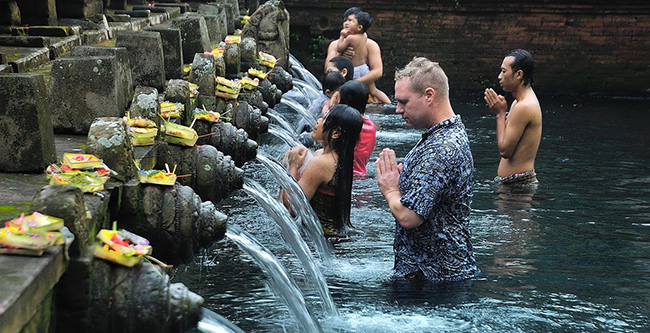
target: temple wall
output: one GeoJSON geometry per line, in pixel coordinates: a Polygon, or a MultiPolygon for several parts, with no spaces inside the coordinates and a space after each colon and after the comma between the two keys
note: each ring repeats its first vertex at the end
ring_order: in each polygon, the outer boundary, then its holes
{"type": "MultiPolygon", "coordinates": [[[[402,67],[414,56],[425,56],[440,63],[449,76],[452,93],[481,97],[484,86],[496,85],[500,65],[505,53],[514,48],[526,48],[534,55],[536,62],[535,85],[539,94],[576,96],[593,95],[650,96],[650,3],[644,0],[624,1],[585,0],[581,1],[537,0],[512,1],[498,0],[445,0],[433,1],[401,0],[346,1],[316,0],[284,0],[291,15],[292,51],[315,72],[321,70],[323,59],[308,60],[317,53],[315,41],[321,35],[329,39],[337,37],[341,26],[343,12],[349,7],[360,6],[374,17],[374,22],[367,34],[380,44],[384,65],[384,77],[377,83],[380,89],[391,93],[395,68],[402,67]],[[311,47],[300,53],[307,42],[311,47]]],[[[320,52],[327,42],[321,41],[320,52]]]]}

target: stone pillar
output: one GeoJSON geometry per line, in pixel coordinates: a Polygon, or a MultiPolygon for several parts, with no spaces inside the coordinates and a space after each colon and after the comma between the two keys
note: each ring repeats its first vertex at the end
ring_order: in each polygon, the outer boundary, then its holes
{"type": "Polygon", "coordinates": [[[231,79],[236,77],[241,70],[241,59],[240,48],[238,44],[227,44],[225,49],[224,56],[226,72],[226,77],[231,79]]]}
{"type": "Polygon", "coordinates": [[[192,63],[192,69],[190,73],[189,80],[192,83],[197,84],[200,96],[215,96],[215,76],[216,72],[214,64],[214,57],[211,55],[200,54],[196,53],[194,57],[194,61],[192,63]]]}
{"type": "Polygon", "coordinates": [[[26,74],[0,74],[0,133],[3,133],[0,142],[0,151],[6,152],[0,156],[0,171],[7,172],[36,172],[41,171],[50,164],[56,162],[56,155],[52,125],[51,113],[47,106],[47,92],[42,74],[24,73],[26,74]]]}
{"type": "Polygon", "coordinates": [[[134,86],[141,85],[157,88],[160,92],[164,90],[165,78],[165,69],[162,42],[160,33],[152,31],[118,31],[116,39],[116,47],[126,47],[128,53],[131,67],[134,86]]]}
{"type": "Polygon", "coordinates": [[[179,28],[181,32],[183,51],[183,58],[184,62],[188,62],[192,59],[194,59],[194,54],[198,53],[202,53],[210,50],[210,46],[209,37],[205,20],[202,16],[194,14],[185,14],[172,21],[172,27],[179,28]]]}
{"type": "Polygon", "coordinates": [[[181,119],[182,117],[181,123],[188,126],[192,123],[193,117],[192,112],[195,106],[191,101],[190,96],[190,91],[189,82],[184,80],[177,79],[175,80],[169,80],[165,91],[164,96],[165,100],[172,102],[179,103],[183,103],[185,110],[182,114],[181,119]]]}
{"type": "Polygon", "coordinates": [[[21,26],[21,13],[16,1],[14,0],[10,0],[6,1],[0,1],[0,26],[21,26]]]}
{"type": "Polygon", "coordinates": [[[136,86],[130,109],[130,117],[134,118],[137,117],[147,118],[156,122],[159,127],[162,121],[158,115],[160,110],[160,106],[158,100],[158,90],[152,87],[136,86]]]}
{"type": "Polygon", "coordinates": [[[183,49],[180,29],[176,28],[169,28],[149,27],[144,30],[160,33],[161,38],[164,58],[165,73],[165,77],[167,80],[174,79],[181,79],[183,75],[183,49]]]}
{"type": "Polygon", "coordinates": [[[214,37],[218,42],[223,41],[228,33],[227,25],[227,17],[226,12],[224,6],[213,3],[209,3],[204,5],[199,5],[197,12],[198,14],[206,16],[216,16],[216,29],[213,31],[209,31],[209,33],[213,33],[216,35],[211,37],[212,41],[215,42],[214,37]]]}
{"type": "Polygon", "coordinates": [[[83,57],[61,58],[54,60],[52,67],[50,83],[50,91],[48,102],[52,113],[53,125],[56,131],[82,134],[87,132],[93,120],[98,117],[122,117],[125,109],[119,109],[123,102],[119,96],[117,85],[121,80],[114,56],[99,56],[97,57],[83,57]]]}
{"type": "Polygon", "coordinates": [[[21,0],[19,6],[23,19],[22,24],[35,25],[33,26],[44,25],[57,25],[57,19],[56,0],[21,0]]]}
{"type": "Polygon", "coordinates": [[[56,0],[56,10],[58,17],[73,18],[89,18],[96,14],[101,14],[103,11],[103,0],[56,0]]]}
{"type": "Polygon", "coordinates": [[[123,182],[128,181],[137,177],[137,171],[133,162],[134,158],[132,144],[123,118],[111,117],[96,118],[89,129],[87,145],[85,151],[102,159],[109,168],[118,174],[112,176],[123,182]]]}
{"type": "Polygon", "coordinates": [[[73,48],[70,56],[78,56],[82,57],[95,56],[113,56],[118,70],[117,75],[118,79],[116,83],[116,91],[118,102],[119,100],[118,108],[124,112],[127,108],[132,98],[134,89],[130,64],[126,48],[108,47],[82,46],[73,48]]]}

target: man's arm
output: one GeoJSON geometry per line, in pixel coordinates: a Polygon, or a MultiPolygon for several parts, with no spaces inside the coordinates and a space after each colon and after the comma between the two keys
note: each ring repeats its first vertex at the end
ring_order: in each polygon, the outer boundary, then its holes
{"type": "Polygon", "coordinates": [[[339,55],[336,49],[337,44],[339,40],[334,40],[329,44],[323,70],[325,71],[327,70],[327,66],[331,59],[339,55]]]}
{"type": "Polygon", "coordinates": [[[524,105],[514,102],[511,108],[510,115],[506,117],[507,102],[503,96],[496,94],[493,89],[487,88],[485,94],[485,99],[491,111],[495,116],[497,125],[496,128],[497,133],[496,137],[499,150],[500,156],[504,158],[511,158],[522,137],[524,130],[530,122],[529,112],[531,111],[524,105]]]}
{"type": "Polygon", "coordinates": [[[367,57],[366,62],[370,70],[369,73],[356,80],[368,84],[376,81],[382,77],[383,73],[383,64],[381,56],[381,51],[378,44],[372,39],[368,38],[366,43],[367,53],[367,57]]]}
{"type": "Polygon", "coordinates": [[[399,175],[402,167],[397,165],[394,151],[390,149],[386,148],[380,154],[376,162],[377,180],[381,192],[387,200],[391,212],[401,226],[408,229],[417,227],[423,223],[424,219],[412,210],[401,204],[401,194],[399,190],[399,175]]]}

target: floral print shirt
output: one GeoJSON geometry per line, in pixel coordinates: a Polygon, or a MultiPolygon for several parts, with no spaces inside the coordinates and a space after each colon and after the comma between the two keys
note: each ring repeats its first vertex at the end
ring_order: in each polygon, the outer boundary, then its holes
{"type": "Polygon", "coordinates": [[[473,160],[465,127],[459,114],[435,125],[422,135],[421,139],[405,158],[399,180],[399,189],[402,194],[401,203],[425,219],[417,228],[406,229],[396,222],[394,246],[395,258],[394,274],[397,278],[420,273],[430,281],[437,282],[462,280],[474,277],[480,274],[473,252],[469,222],[473,177],[473,160]]]}

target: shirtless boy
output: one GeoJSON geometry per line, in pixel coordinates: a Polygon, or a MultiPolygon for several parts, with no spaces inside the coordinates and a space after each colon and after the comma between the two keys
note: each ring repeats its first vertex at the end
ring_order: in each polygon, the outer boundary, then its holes
{"type": "Polygon", "coordinates": [[[520,48],[509,52],[502,62],[501,69],[498,79],[503,90],[512,94],[514,100],[510,108],[510,112],[506,113],[507,105],[505,98],[489,88],[485,90],[484,98],[489,108],[496,118],[497,130],[496,138],[501,158],[495,182],[503,184],[532,184],[537,182],[534,164],[541,138],[542,128],[542,117],[540,104],[532,88],[533,82],[534,63],[532,55],[527,51],[520,48]]]}
{"type": "Polygon", "coordinates": [[[386,94],[376,88],[374,81],[380,78],[383,72],[379,47],[375,42],[368,38],[365,33],[372,23],[372,17],[366,12],[362,11],[356,7],[347,10],[344,22],[344,27],[341,31],[340,37],[337,41],[333,41],[328,49],[328,55],[326,61],[326,65],[331,58],[337,55],[343,55],[350,56],[354,66],[354,79],[363,82],[368,85],[370,94],[376,98],[379,103],[390,103],[390,100],[386,94]]]}

